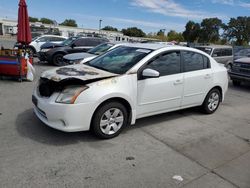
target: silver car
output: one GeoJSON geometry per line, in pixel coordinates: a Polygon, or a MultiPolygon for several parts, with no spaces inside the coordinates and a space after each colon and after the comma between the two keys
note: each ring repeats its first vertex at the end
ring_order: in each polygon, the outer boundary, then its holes
{"type": "Polygon", "coordinates": [[[233,62],[233,48],[231,46],[221,45],[211,45],[207,46],[198,46],[194,48],[201,50],[205,52],[214,58],[217,62],[225,65],[225,68],[226,66],[228,70],[231,70],[233,62]]]}

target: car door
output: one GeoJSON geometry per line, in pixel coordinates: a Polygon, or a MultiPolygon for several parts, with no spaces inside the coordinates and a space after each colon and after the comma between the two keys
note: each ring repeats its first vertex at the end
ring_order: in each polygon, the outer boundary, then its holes
{"type": "Polygon", "coordinates": [[[181,103],[183,88],[183,73],[181,73],[181,60],[180,51],[170,51],[172,52],[167,52],[157,56],[150,61],[143,67],[141,73],[139,70],[137,89],[137,116],[142,117],[168,111],[179,108],[181,103]],[[150,68],[157,71],[161,74],[158,78],[145,78],[141,77],[143,70],[150,68]]]}
{"type": "Polygon", "coordinates": [[[182,51],[181,53],[184,72],[184,90],[182,102],[181,106],[184,107],[194,106],[198,105],[202,103],[208,91],[211,87],[213,82],[213,74],[211,68],[210,61],[209,63],[209,58],[204,55],[195,52],[189,51],[182,51]]]}
{"type": "Polygon", "coordinates": [[[88,40],[87,38],[80,38],[76,40],[73,42],[72,48],[69,50],[69,53],[72,53],[85,52],[92,48],[92,47],[87,46],[88,40]]]}
{"type": "Polygon", "coordinates": [[[223,51],[224,53],[223,49],[214,49],[212,56],[218,63],[225,64],[225,56],[223,56],[223,51]]]}

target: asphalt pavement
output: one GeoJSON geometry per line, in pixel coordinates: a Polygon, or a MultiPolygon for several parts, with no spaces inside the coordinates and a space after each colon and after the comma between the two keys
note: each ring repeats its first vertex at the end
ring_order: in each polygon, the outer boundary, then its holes
{"type": "MultiPolygon", "coordinates": [[[[175,188],[179,187],[192,188],[229,188],[233,187],[250,188],[250,85],[244,85],[240,87],[234,87],[230,82],[225,101],[214,115],[204,115],[195,108],[164,114],[139,120],[135,125],[127,127],[118,138],[107,140],[99,140],[88,132],[70,133],[64,133],[48,127],[39,121],[33,113],[31,95],[36,82],[24,82],[20,83],[14,80],[0,80],[0,188],[22,187],[26,188],[63,187],[146,187],[175,188]]],[[[54,68],[45,64],[35,64],[37,79],[42,71],[54,68]]]]}

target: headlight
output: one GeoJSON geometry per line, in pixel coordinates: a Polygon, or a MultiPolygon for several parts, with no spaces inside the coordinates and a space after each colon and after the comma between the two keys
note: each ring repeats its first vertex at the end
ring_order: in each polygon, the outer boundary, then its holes
{"type": "Polygon", "coordinates": [[[46,52],[52,49],[41,49],[41,52],[46,52]]]}
{"type": "Polygon", "coordinates": [[[80,62],[84,59],[78,59],[76,60],[71,60],[70,59],[69,64],[80,64],[80,62]]]}
{"type": "Polygon", "coordinates": [[[238,63],[234,63],[233,66],[236,67],[240,67],[242,65],[238,63]]]}
{"type": "Polygon", "coordinates": [[[65,88],[59,95],[56,100],[57,103],[71,104],[75,104],[74,103],[77,98],[81,93],[82,92],[87,89],[89,88],[86,86],[69,86],[65,88]]]}

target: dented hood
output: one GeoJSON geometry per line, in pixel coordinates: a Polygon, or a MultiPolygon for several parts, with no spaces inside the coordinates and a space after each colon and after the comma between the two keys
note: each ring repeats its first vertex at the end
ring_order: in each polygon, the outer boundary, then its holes
{"type": "Polygon", "coordinates": [[[46,78],[54,81],[59,82],[66,79],[78,79],[84,81],[97,79],[104,78],[112,77],[118,75],[113,73],[112,73],[98,69],[96,68],[81,64],[77,65],[72,65],[58,68],[46,71],[42,73],[41,78],[46,78]]]}

